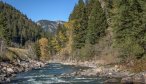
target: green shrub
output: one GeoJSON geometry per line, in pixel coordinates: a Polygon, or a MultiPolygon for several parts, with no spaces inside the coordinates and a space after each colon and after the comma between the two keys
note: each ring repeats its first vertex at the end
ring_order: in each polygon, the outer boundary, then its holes
{"type": "Polygon", "coordinates": [[[72,55],[74,55],[72,56],[83,61],[92,59],[95,55],[95,51],[94,46],[95,45],[87,44],[85,46],[80,49],[76,49],[73,53],[72,55]]]}

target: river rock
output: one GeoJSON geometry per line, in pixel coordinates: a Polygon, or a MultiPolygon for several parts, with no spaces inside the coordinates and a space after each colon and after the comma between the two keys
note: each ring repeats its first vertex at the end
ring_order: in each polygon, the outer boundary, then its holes
{"type": "Polygon", "coordinates": [[[99,73],[103,71],[101,67],[100,67],[95,70],[99,73]]]}
{"type": "Polygon", "coordinates": [[[146,84],[146,72],[144,72],[143,75],[143,80],[145,84],[146,84]]]}
{"type": "Polygon", "coordinates": [[[86,69],[88,70],[81,71],[78,73],[82,76],[97,76],[98,72],[97,73],[96,69],[86,69]]]}
{"type": "Polygon", "coordinates": [[[144,84],[145,82],[145,81],[142,74],[136,74],[138,75],[134,75],[133,78],[133,83],[136,84],[144,84]]]}
{"type": "Polygon", "coordinates": [[[119,81],[117,79],[113,78],[114,79],[109,79],[104,82],[104,84],[108,84],[119,83],[119,81]]]}
{"type": "Polygon", "coordinates": [[[13,73],[14,72],[12,68],[7,68],[6,71],[7,69],[7,73],[13,73]]]}
{"type": "Polygon", "coordinates": [[[37,63],[33,66],[38,67],[40,67],[44,65],[40,62],[35,62],[37,63]]]}
{"type": "Polygon", "coordinates": [[[3,81],[4,80],[6,75],[4,74],[2,75],[0,75],[0,81],[3,81]]]}
{"type": "Polygon", "coordinates": [[[6,82],[10,82],[10,78],[6,78],[5,80],[6,82]]]}
{"type": "Polygon", "coordinates": [[[5,73],[7,68],[5,67],[4,67],[0,70],[4,73],[5,73]]]}
{"type": "Polygon", "coordinates": [[[133,80],[132,77],[124,77],[126,78],[122,78],[121,83],[124,84],[133,84],[133,80]]]}
{"type": "Polygon", "coordinates": [[[17,73],[30,70],[33,68],[37,68],[45,66],[45,64],[41,62],[33,60],[29,61],[23,61],[17,60],[19,61],[9,62],[0,62],[0,83],[1,84],[1,82],[3,82],[4,80],[4,82],[8,81],[9,82],[12,76],[13,78],[17,73]]]}
{"type": "Polygon", "coordinates": [[[45,63],[40,62],[40,67],[44,67],[45,65],[45,63]]]}

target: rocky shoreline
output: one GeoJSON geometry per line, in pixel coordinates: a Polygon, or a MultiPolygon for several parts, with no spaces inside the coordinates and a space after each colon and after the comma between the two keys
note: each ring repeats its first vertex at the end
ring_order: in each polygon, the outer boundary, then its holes
{"type": "Polygon", "coordinates": [[[27,61],[23,61],[19,62],[21,61],[13,62],[9,63],[11,62],[0,62],[0,84],[2,83],[3,84],[6,82],[8,82],[12,79],[11,78],[15,77],[15,75],[21,72],[25,72],[30,70],[34,68],[39,68],[44,67],[47,63],[42,62],[34,60],[31,60],[27,61]]]}
{"type": "Polygon", "coordinates": [[[73,62],[69,61],[71,62],[67,61],[68,62],[62,61],[58,61],[54,60],[56,61],[49,61],[52,62],[56,62],[61,63],[67,65],[73,65],[77,66],[90,67],[89,69],[85,70],[80,70],[76,72],[74,72],[70,74],[64,74],[61,76],[80,76],[78,77],[83,76],[88,77],[89,75],[89,77],[93,76],[98,77],[105,77],[109,79],[104,82],[106,84],[119,84],[119,81],[122,84],[146,84],[146,72],[133,73],[125,69],[126,70],[121,69],[119,65],[111,65],[113,66],[105,65],[99,65],[98,63],[94,62],[87,62],[89,61],[83,62],[73,62]]]}
{"type": "Polygon", "coordinates": [[[109,78],[108,79],[108,80],[105,81],[105,83],[118,83],[120,82],[122,84],[146,84],[146,72],[134,73],[128,72],[130,71],[123,70],[119,70],[116,66],[114,67],[109,67],[101,66],[97,68],[92,68],[90,69],[77,72],[72,73],[71,75],[84,76],[90,76],[88,77],[92,76],[96,76],[109,78]]]}
{"type": "Polygon", "coordinates": [[[10,81],[11,79],[11,78],[15,77],[15,75],[21,72],[25,72],[30,70],[34,68],[39,68],[43,67],[48,63],[60,63],[66,65],[71,65],[85,67],[90,67],[90,68],[83,70],[82,69],[76,72],[75,72],[68,74],[63,74],[61,75],[65,77],[68,76],[75,76],[82,77],[80,76],[89,77],[93,77],[91,76],[98,77],[104,77],[109,78],[103,83],[107,84],[111,84],[115,83],[116,84],[120,82],[122,84],[146,84],[146,72],[133,73],[126,70],[121,69],[119,65],[99,65],[98,63],[94,62],[88,62],[90,61],[83,62],[79,62],[57,61],[52,60],[48,62],[42,62],[34,60],[31,60],[27,61],[23,61],[11,62],[0,62],[0,84],[5,84],[5,83],[10,81]]]}

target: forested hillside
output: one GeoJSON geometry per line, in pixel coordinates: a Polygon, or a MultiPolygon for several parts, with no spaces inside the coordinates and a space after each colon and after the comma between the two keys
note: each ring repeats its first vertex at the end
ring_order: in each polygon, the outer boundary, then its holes
{"type": "Polygon", "coordinates": [[[36,22],[38,26],[39,25],[47,32],[49,32],[53,34],[56,32],[58,24],[64,24],[66,22],[62,21],[54,21],[44,20],[40,20],[36,22]]]}
{"type": "MultiPolygon", "coordinates": [[[[84,0],[79,0],[71,14],[68,22],[64,24],[65,26],[67,38],[68,39],[65,44],[65,47],[60,49],[60,50],[61,51],[57,53],[62,53],[66,58],[66,55],[68,55],[67,57],[79,60],[92,60],[96,58],[96,60],[102,59],[106,60],[107,63],[109,61],[119,63],[123,62],[126,63],[138,64],[132,62],[139,62],[137,63],[141,62],[142,64],[146,64],[144,63],[146,52],[146,5],[146,1],[142,0],[84,0]],[[114,61],[112,60],[115,59],[114,61]]],[[[59,43],[55,45],[52,46],[60,45],[59,44],[59,43]]]]}
{"type": "Polygon", "coordinates": [[[16,47],[16,45],[23,46],[27,43],[35,42],[36,53],[40,58],[53,57],[58,56],[67,59],[83,61],[88,60],[103,60],[110,63],[130,63],[135,64],[132,62],[141,62],[145,65],[144,60],[146,60],[146,0],[79,0],[75,6],[71,14],[70,13],[69,21],[63,24],[58,24],[57,27],[58,27],[54,35],[50,37],[48,32],[44,32],[42,28],[41,28],[35,23],[29,19],[24,15],[13,7],[5,3],[0,2],[0,29],[0,38],[6,42],[8,46],[16,47]],[[45,36],[47,38],[41,38],[45,36]]]}
{"type": "Polygon", "coordinates": [[[40,38],[40,37],[44,35],[43,30],[44,29],[42,29],[32,21],[31,20],[27,18],[27,16],[23,14],[13,7],[8,4],[4,3],[1,0],[0,5],[0,38],[4,39],[6,41],[7,45],[12,46],[16,46],[15,44],[21,45],[25,45],[25,43],[29,41],[33,41],[33,42],[40,38]]]}
{"type": "MultiPolygon", "coordinates": [[[[51,74],[50,78],[53,76],[56,84],[56,80],[69,77],[70,78],[83,77],[86,81],[85,77],[94,77],[116,78],[125,84],[129,83],[132,84],[136,81],[145,83],[146,77],[146,22],[146,0],[78,0],[68,18],[68,22],[61,21],[57,22],[46,20],[41,20],[35,23],[25,15],[18,10],[12,6],[0,0],[0,69],[0,81],[10,81],[9,77],[11,77],[15,74],[19,72],[31,70],[33,68],[44,67],[44,64],[50,63],[45,69],[45,74],[44,76],[48,77],[48,74],[46,74],[46,71],[57,70],[54,75],[51,74]],[[67,73],[68,72],[65,67],[65,73],[62,74],[63,67],[60,68],[60,63],[65,64],[78,65],[80,66],[93,67],[86,70],[82,69],[79,69],[72,73],[67,73]],[[52,69],[50,69],[50,66],[54,65],[55,64],[52,69]],[[59,72],[59,76],[56,72],[59,72]],[[137,73],[134,72],[141,72],[137,73]]],[[[42,78],[41,74],[43,73],[44,68],[39,74],[34,70],[40,78],[42,78]]],[[[112,83],[118,80],[112,79],[112,83]]],[[[35,79],[32,80],[34,84],[35,79]]],[[[73,67],[79,68],[75,66],[70,66],[73,67]]],[[[34,75],[36,79],[38,77],[34,75]]],[[[71,72],[73,68],[72,67],[71,72]]],[[[52,78],[51,81],[52,84],[52,78]]]]}
{"type": "Polygon", "coordinates": [[[45,31],[39,26],[25,15],[21,13],[21,12],[10,5],[1,1],[0,4],[0,61],[11,61],[9,62],[20,59],[24,57],[28,59],[25,60],[31,59],[29,58],[37,59],[39,58],[36,53],[37,53],[37,44],[38,40],[42,38],[43,37],[47,37],[47,35],[45,31]],[[23,48],[24,49],[20,49],[20,51],[23,50],[25,51],[20,52],[19,53],[19,48],[23,48]],[[18,53],[14,53],[17,52],[18,50],[18,53]],[[24,52],[27,51],[29,52],[24,52]],[[25,53],[22,53],[23,52],[25,53]]]}

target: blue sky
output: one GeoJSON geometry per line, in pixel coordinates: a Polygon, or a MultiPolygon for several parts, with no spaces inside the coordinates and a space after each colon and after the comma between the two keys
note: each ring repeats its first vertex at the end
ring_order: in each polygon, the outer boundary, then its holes
{"type": "Polygon", "coordinates": [[[17,9],[21,11],[22,13],[27,15],[28,17],[29,18],[33,20],[33,21],[37,21],[43,19],[51,20],[55,21],[56,20],[60,20],[67,21],[69,16],[73,9],[75,4],[79,1],[77,0],[2,0],[9,4],[13,6],[17,9]]]}

